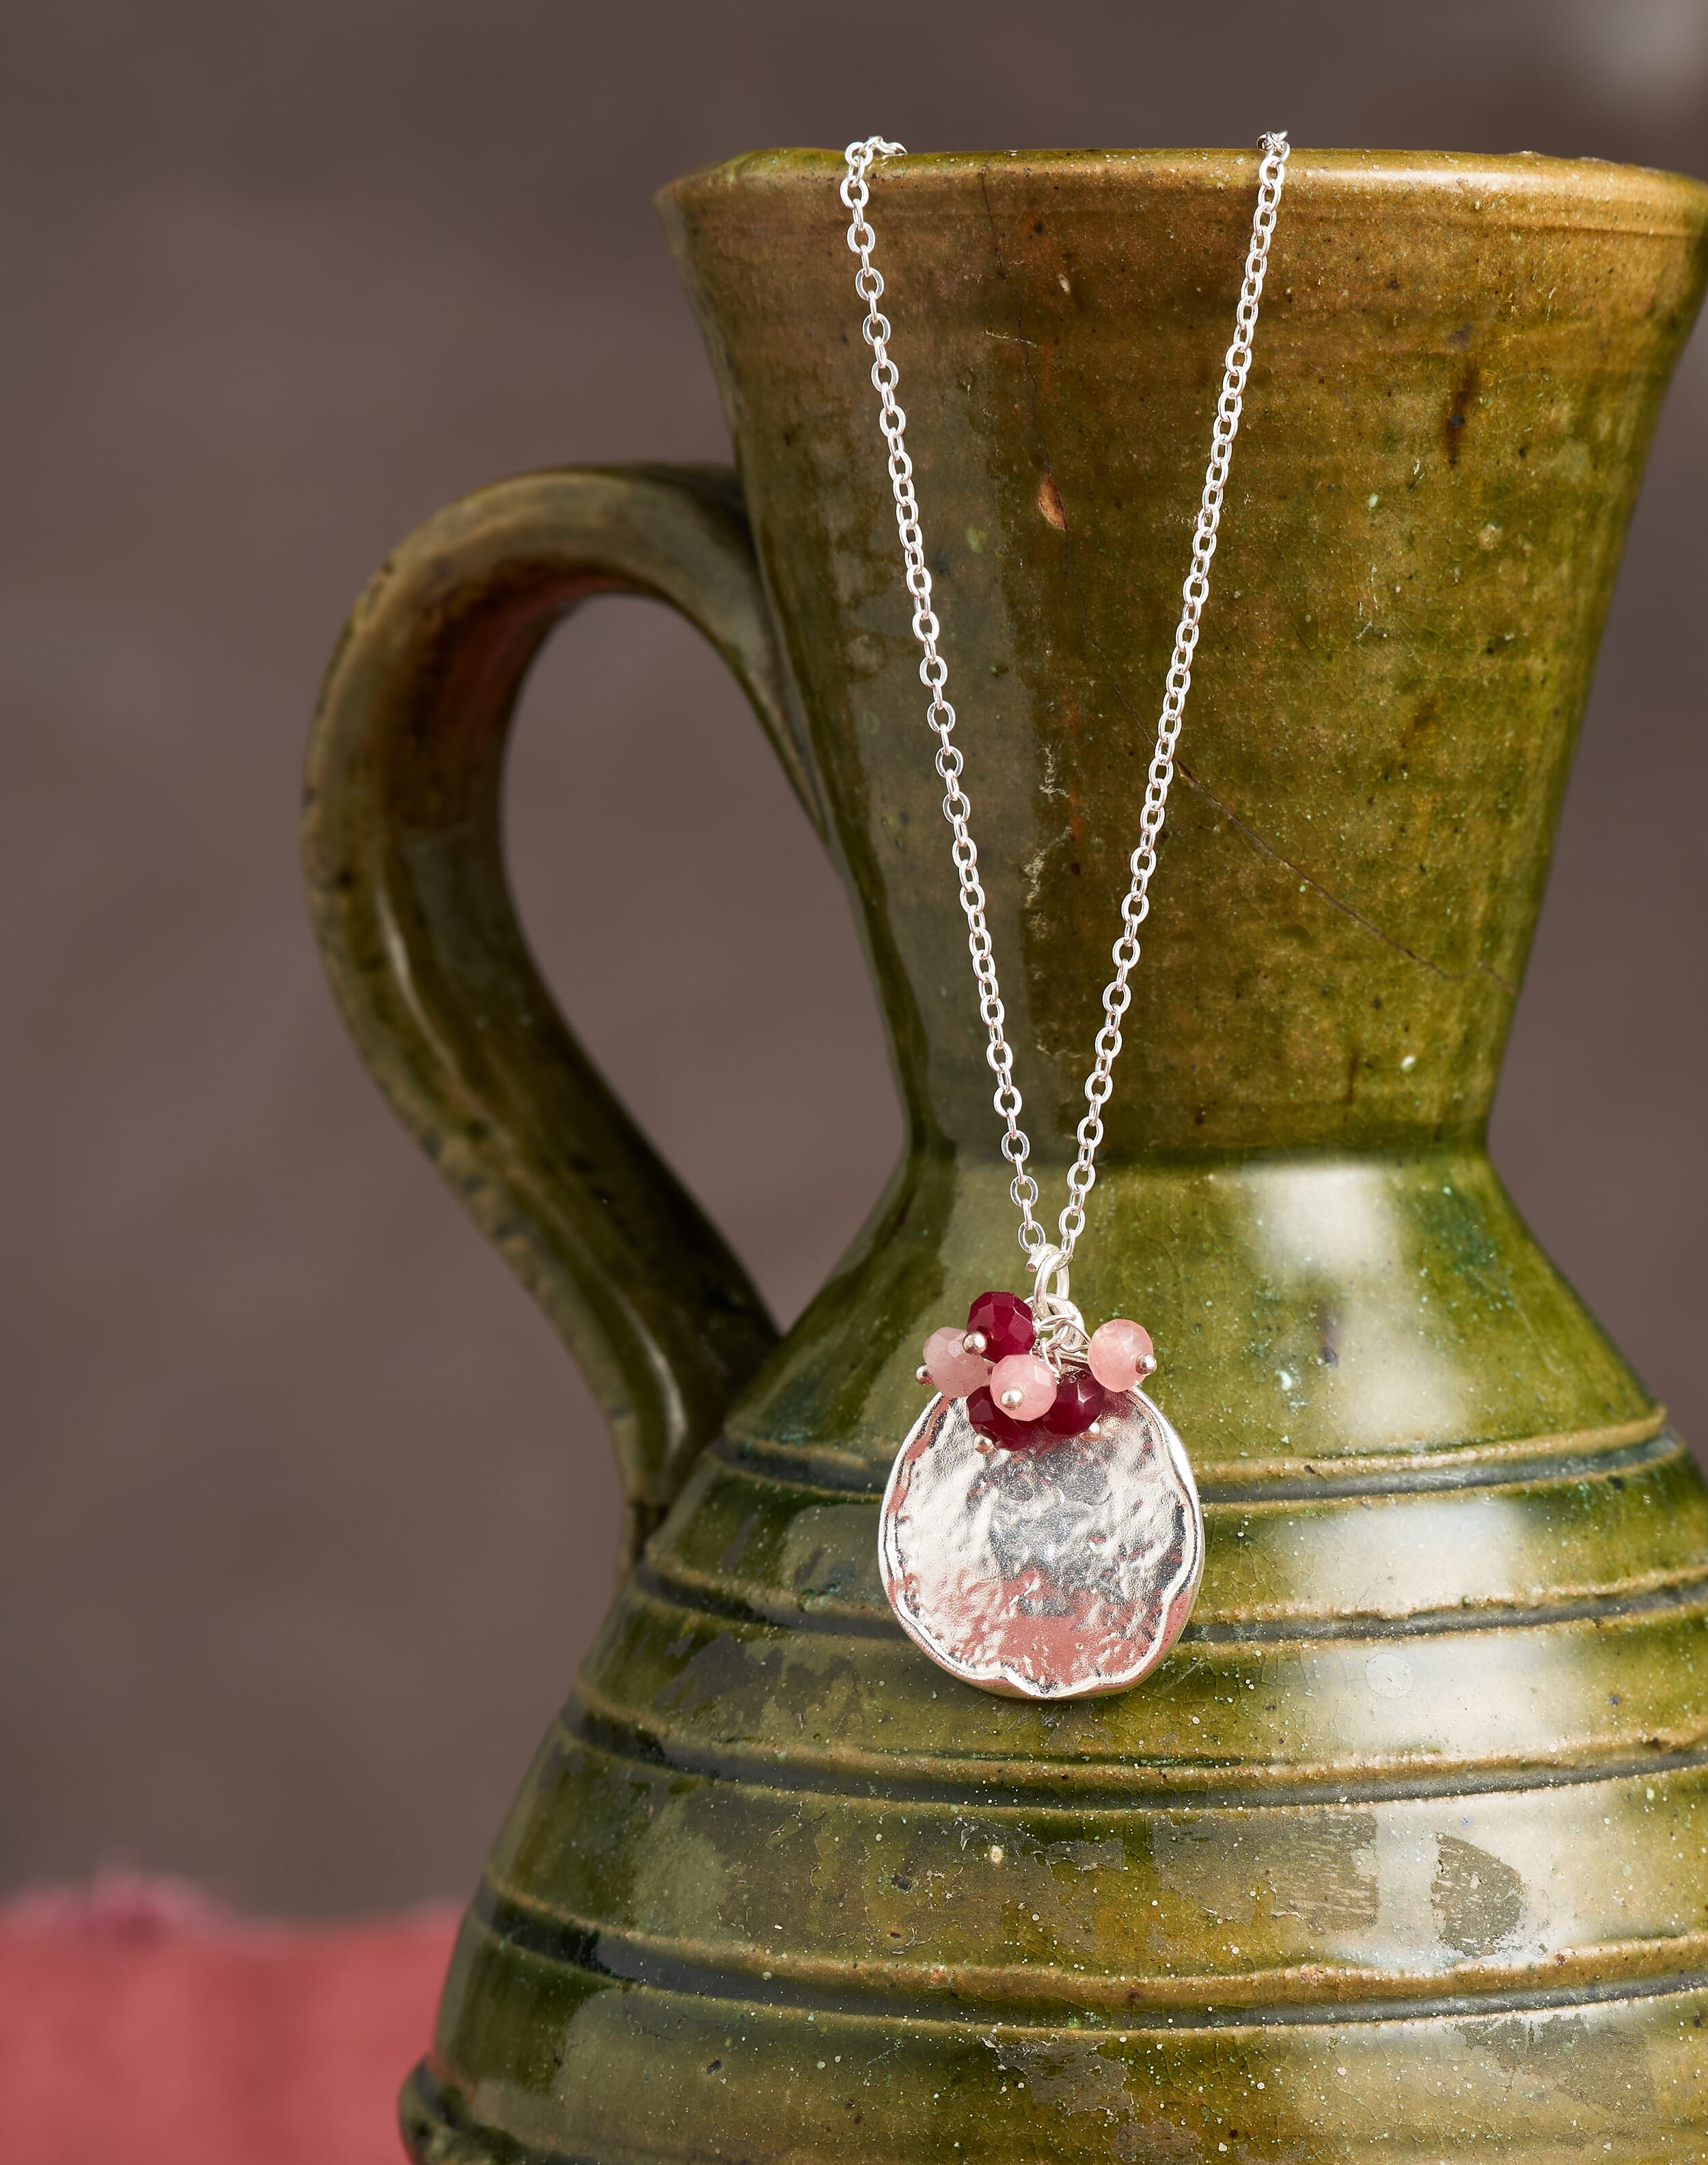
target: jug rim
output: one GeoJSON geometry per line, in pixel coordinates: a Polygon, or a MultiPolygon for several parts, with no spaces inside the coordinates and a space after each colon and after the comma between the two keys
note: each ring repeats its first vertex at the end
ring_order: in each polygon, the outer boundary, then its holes
{"type": "MultiPolygon", "coordinates": [[[[1552,224],[1564,212],[1575,228],[1590,229],[1599,206],[1616,226],[1699,234],[1708,229],[1708,182],[1668,170],[1589,157],[1563,158],[1527,150],[1499,153],[1301,147],[1290,160],[1290,218],[1306,218],[1377,196],[1392,210],[1485,220],[1491,209],[1536,224],[1552,224]]],[[[1104,178],[1129,189],[1217,191],[1251,182],[1260,153],[1250,148],[1102,148],[911,152],[884,167],[884,187],[904,213],[910,194],[938,192],[946,182],[985,181],[1001,168],[1049,184],[1104,178]]],[[[843,169],[843,151],[809,147],[778,147],[741,154],[681,176],[655,192],[655,207],[681,209],[737,190],[755,199],[827,187],[843,169]]]]}

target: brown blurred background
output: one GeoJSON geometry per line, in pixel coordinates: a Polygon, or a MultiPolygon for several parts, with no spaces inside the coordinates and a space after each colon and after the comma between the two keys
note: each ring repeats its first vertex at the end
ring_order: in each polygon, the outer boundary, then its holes
{"type": "MultiPolygon", "coordinates": [[[[889,132],[917,149],[1246,142],[1281,124],[1301,143],[1592,154],[1708,173],[1708,0],[1326,0],[882,6],[416,0],[55,0],[0,25],[0,494],[3,1001],[5,1445],[0,1460],[0,1888],[118,1862],[195,1874],[253,1906],[325,1912],[462,1890],[607,1600],[616,1492],[596,1416],[561,1349],[386,1114],[340,1033],[305,928],[294,849],[298,762],[318,676],[349,600],[392,540],[449,495],[537,463],[724,456],[717,401],[649,202],[671,176],[749,148],[889,132]]],[[[737,696],[693,635],[659,611],[604,602],[558,640],[537,674],[512,769],[512,845],[527,919],[574,1019],[787,1318],[860,1220],[900,1136],[886,1063],[844,903],[737,696]],[[696,929],[691,971],[671,969],[684,898],[696,929]]],[[[1495,1123],[1496,1157],[1525,1211],[1656,1390],[1708,1441],[1701,1351],[1708,1177],[1704,983],[1708,344],[1699,335],[1670,400],[1630,545],[1495,1123]]]]}

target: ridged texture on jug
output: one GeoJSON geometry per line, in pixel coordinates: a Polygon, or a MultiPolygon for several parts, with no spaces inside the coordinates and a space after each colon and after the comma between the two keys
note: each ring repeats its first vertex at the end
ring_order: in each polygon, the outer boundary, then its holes
{"type": "MultiPolygon", "coordinates": [[[[528,1779],[465,1924],[433,2052],[405,2101],[417,2156],[429,2160],[936,2160],[1690,2159],[1708,2147],[1708,1495],[1662,1414],[1529,1240],[1479,1141],[1618,550],[1660,395],[1700,297],[1705,195],[1691,184],[1601,166],[1295,154],[1151,926],[1075,1295],[1088,1313],[1143,1320],[1163,1361],[1153,1390],[1194,1453],[1209,1530],[1203,1592],[1186,1636],[1153,1680],[1118,1699],[1042,1709],[956,1686],[902,1639],[876,1581],[876,1498],[920,1397],[911,1374],[925,1332],[1019,1272],[908,636],[831,158],[780,153],[679,183],[664,205],[724,389],[801,720],[882,985],[913,1130],[910,1155],[858,1246],[734,1411],[630,1581],[528,1779]]],[[[1046,1161],[1070,1128],[1132,835],[1256,165],[1234,155],[930,160],[879,175],[873,208],[1022,1084],[1046,1161]]]]}

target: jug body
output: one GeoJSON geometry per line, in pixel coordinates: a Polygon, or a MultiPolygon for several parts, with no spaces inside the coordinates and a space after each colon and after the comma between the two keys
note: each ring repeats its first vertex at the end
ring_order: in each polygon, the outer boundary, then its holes
{"type": "MultiPolygon", "coordinates": [[[[909,1125],[906,1157],[833,1278],[775,1349],[735,1293],[707,1298],[715,1426],[648,1459],[650,1538],[525,1783],[473,1903],[405,2125],[423,2160],[1010,2157],[1688,2157],[1708,2136],[1708,1495],[1661,1410],[1536,1246],[1486,1161],[1483,1132],[1621,545],[1659,400],[1700,298],[1708,192],[1665,176],[1539,160],[1294,155],[1155,893],[1074,1292],[1088,1313],[1143,1317],[1163,1360],[1154,1391],[1192,1451],[1207,1523],[1203,1592],[1175,1653],[1137,1691],[1069,1706],[992,1699],[935,1671],[894,1625],[877,1579],[877,1498],[920,1400],[912,1372],[925,1333],[1022,1272],[936,786],[837,187],[839,159],[794,151],[740,161],[666,190],[660,206],[724,393],[761,599],[725,645],[847,877],[881,993],[909,1125]]],[[[896,160],[873,181],[880,261],[1010,1023],[1046,1204],[1066,1165],[1133,839],[1250,208],[1255,155],[1199,152],[896,160]]],[[[465,682],[504,704],[539,635],[523,628],[465,682]]],[[[479,1215],[494,1180],[490,1140],[460,1129],[448,1156],[479,1215]]],[[[445,1157],[446,1117],[371,1051],[405,1113],[445,1157]]],[[[328,950],[354,1015],[342,890],[323,856],[328,950]]],[[[397,681],[463,682],[444,642],[397,681]]],[[[334,717],[377,697],[346,656],[334,717]]]]}

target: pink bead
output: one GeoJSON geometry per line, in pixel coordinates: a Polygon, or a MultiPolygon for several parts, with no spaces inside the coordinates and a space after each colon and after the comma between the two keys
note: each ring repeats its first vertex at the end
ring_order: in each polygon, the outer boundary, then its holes
{"type": "Polygon", "coordinates": [[[1035,1421],[1048,1410],[1056,1398],[1057,1379],[1047,1362],[1038,1356],[1024,1353],[1007,1356],[996,1363],[991,1375],[989,1386],[995,1404],[1012,1419],[1024,1422],[1035,1421]]]}
{"type": "Polygon", "coordinates": [[[966,1351],[962,1341],[965,1334],[960,1330],[945,1327],[931,1333],[923,1348],[924,1364],[934,1388],[947,1398],[964,1398],[988,1382],[992,1372],[990,1360],[966,1351]]]}
{"type": "Polygon", "coordinates": [[[1155,1360],[1151,1337],[1142,1327],[1127,1319],[1116,1318],[1101,1324],[1090,1335],[1087,1358],[1091,1374],[1109,1392],[1122,1393],[1130,1391],[1155,1368],[1155,1360]]]}

